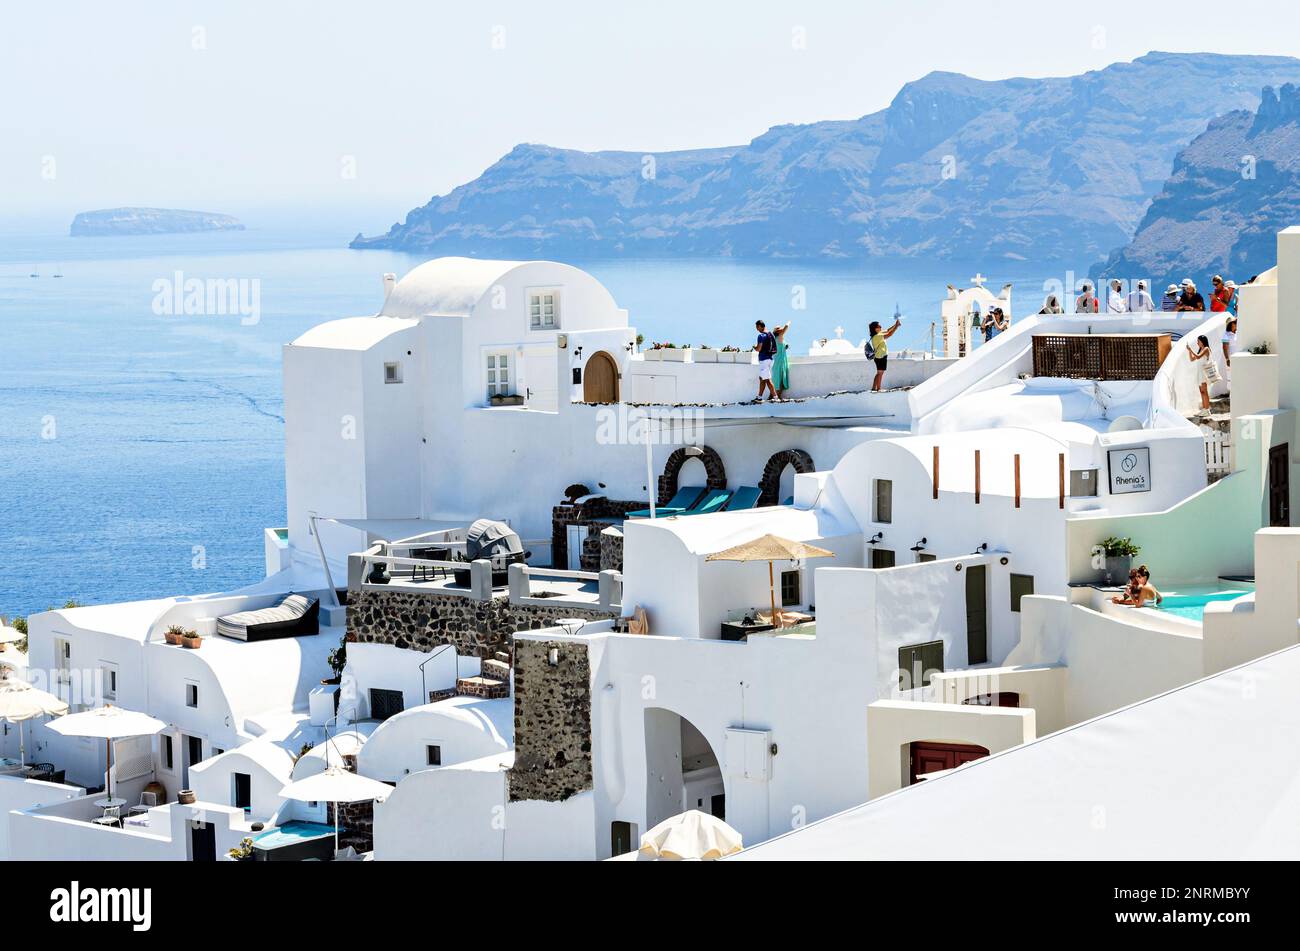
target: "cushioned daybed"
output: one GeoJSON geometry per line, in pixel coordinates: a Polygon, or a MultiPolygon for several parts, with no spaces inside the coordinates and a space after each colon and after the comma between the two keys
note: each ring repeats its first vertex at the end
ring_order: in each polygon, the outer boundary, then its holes
{"type": "Polygon", "coordinates": [[[291,594],[278,605],[266,608],[241,612],[217,619],[217,633],[223,636],[244,641],[255,641],[318,634],[319,600],[298,594],[291,594]]]}

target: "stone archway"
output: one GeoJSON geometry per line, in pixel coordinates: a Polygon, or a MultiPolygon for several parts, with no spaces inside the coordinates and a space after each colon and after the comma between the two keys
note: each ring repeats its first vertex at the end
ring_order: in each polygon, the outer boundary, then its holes
{"type": "Polygon", "coordinates": [[[781,474],[787,466],[793,467],[796,473],[810,473],[816,470],[811,455],[802,449],[787,449],[773,454],[766,463],[759,485],[761,493],[758,505],[764,506],[780,504],[780,486],[781,474]]]}
{"type": "Polygon", "coordinates": [[[675,495],[679,489],[678,481],[681,469],[690,458],[699,458],[706,469],[706,487],[710,489],[725,489],[727,482],[725,468],[720,455],[711,447],[691,447],[700,449],[699,455],[689,453],[686,447],[676,449],[669,456],[662,475],[658,478],[658,505],[666,505],[675,495]]]}

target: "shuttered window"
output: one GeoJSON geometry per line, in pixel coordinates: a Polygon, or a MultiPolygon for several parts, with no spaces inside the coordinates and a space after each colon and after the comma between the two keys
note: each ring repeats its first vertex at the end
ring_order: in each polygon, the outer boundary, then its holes
{"type": "Polygon", "coordinates": [[[1010,577],[1010,611],[1019,613],[1021,609],[1021,599],[1025,596],[1034,594],[1034,580],[1033,576],[1012,573],[1010,577]]]}
{"type": "Polygon", "coordinates": [[[937,640],[919,644],[900,647],[899,652],[899,690],[906,690],[929,685],[931,674],[943,671],[943,640],[937,640]]]}
{"type": "Polygon", "coordinates": [[[385,720],[403,711],[404,707],[403,694],[398,690],[371,688],[369,692],[370,696],[370,713],[372,719],[385,720]]]}
{"type": "Polygon", "coordinates": [[[874,506],[873,521],[881,523],[892,523],[892,480],[876,479],[874,483],[874,506]]]}

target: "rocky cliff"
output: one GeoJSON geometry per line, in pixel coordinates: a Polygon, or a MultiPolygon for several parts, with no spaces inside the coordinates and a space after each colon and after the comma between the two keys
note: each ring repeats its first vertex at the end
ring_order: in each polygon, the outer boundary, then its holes
{"type": "Polygon", "coordinates": [[[740,257],[841,258],[916,256],[987,263],[990,259],[1095,260],[1131,237],[1178,151],[1214,117],[1230,110],[1256,107],[1260,86],[1300,80],[1300,60],[1284,57],[1151,53],[1136,60],[1074,77],[983,81],[952,73],[934,73],[904,86],[887,109],[857,119],[775,127],[744,146],[651,155],[626,152],[586,153],[540,145],[520,145],[477,178],[415,210],[383,236],[355,238],[351,246],[394,248],[429,254],[570,258],[622,255],[727,255],[740,257]]]}

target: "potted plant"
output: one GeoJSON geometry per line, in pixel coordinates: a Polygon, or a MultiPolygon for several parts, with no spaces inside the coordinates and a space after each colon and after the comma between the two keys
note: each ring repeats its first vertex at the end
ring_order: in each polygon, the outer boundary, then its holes
{"type": "Polygon", "coordinates": [[[1126,582],[1133,558],[1140,553],[1140,547],[1134,543],[1131,538],[1111,536],[1103,540],[1098,547],[1103,555],[1103,571],[1106,584],[1114,583],[1117,576],[1120,584],[1126,582]]]}
{"type": "Polygon", "coordinates": [[[335,685],[341,683],[341,676],[347,662],[346,643],[347,643],[345,634],[337,648],[332,649],[328,654],[327,661],[332,673],[331,677],[320,682],[324,685],[335,685]]]}
{"type": "Polygon", "coordinates": [[[723,363],[733,363],[740,362],[740,352],[738,348],[734,346],[728,345],[721,348],[718,352],[718,362],[723,363]]]}
{"type": "Polygon", "coordinates": [[[185,630],[179,625],[171,625],[164,633],[165,640],[167,644],[179,646],[185,630]]]}
{"type": "Polygon", "coordinates": [[[645,360],[653,362],[662,362],[665,345],[656,342],[652,344],[650,349],[642,352],[645,360]]]}
{"type": "Polygon", "coordinates": [[[692,360],[696,363],[715,363],[719,362],[719,357],[718,352],[706,344],[700,344],[692,353],[692,360]]]}
{"type": "Polygon", "coordinates": [[[197,632],[191,629],[183,631],[180,639],[183,646],[189,649],[197,649],[201,646],[202,638],[197,632]]]}
{"type": "Polygon", "coordinates": [[[661,349],[661,359],[665,362],[686,362],[690,352],[690,347],[678,348],[676,344],[672,343],[665,343],[661,349]]]}
{"type": "Polygon", "coordinates": [[[238,846],[228,850],[228,856],[230,860],[240,862],[253,860],[253,839],[250,837],[243,837],[238,846]]]}

